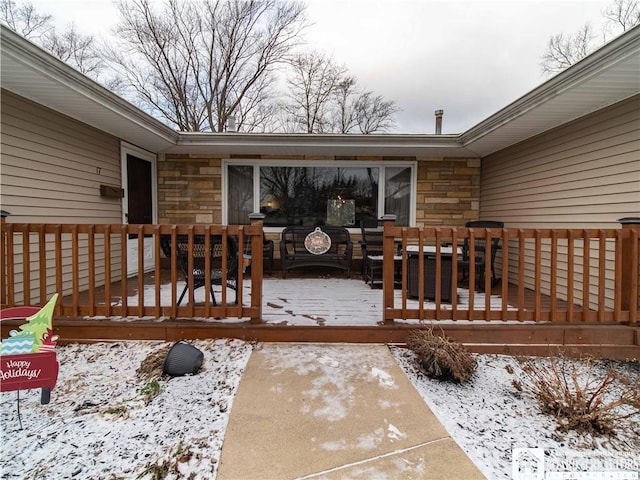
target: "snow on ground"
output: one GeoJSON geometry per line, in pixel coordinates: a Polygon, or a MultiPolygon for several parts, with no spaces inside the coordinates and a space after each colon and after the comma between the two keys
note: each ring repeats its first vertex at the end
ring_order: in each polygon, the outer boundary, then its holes
{"type": "Polygon", "coordinates": [[[199,375],[160,379],[161,393],[146,404],[141,391],[150,380],[137,378],[136,371],[148,354],[167,348],[170,344],[158,342],[122,342],[107,344],[73,344],[56,348],[60,371],[56,387],[52,392],[50,405],[40,405],[40,389],[20,392],[20,407],[23,430],[17,416],[17,391],[0,393],[1,446],[0,451],[0,479],[70,479],[152,478],[153,472],[163,465],[176,466],[180,474],[172,478],[214,478],[230,409],[239,381],[251,351],[249,344],[236,340],[205,340],[192,343],[204,353],[203,367],[199,375]]]}
{"type": "MultiPolygon", "coordinates": [[[[512,474],[512,456],[514,449],[544,449],[547,473],[553,470],[565,472],[574,469],[584,469],[595,474],[589,479],[618,478],[640,478],[640,418],[636,417],[634,431],[619,432],[619,436],[613,444],[605,438],[594,438],[573,433],[564,435],[557,431],[555,421],[541,412],[533,399],[524,395],[517,395],[511,381],[522,377],[520,365],[513,357],[496,355],[475,355],[479,365],[471,380],[465,384],[456,384],[428,378],[421,370],[416,361],[413,352],[404,348],[392,347],[392,353],[427,404],[440,420],[450,434],[489,479],[538,478],[543,477],[520,477],[512,474]],[[605,477],[605,470],[623,469],[635,472],[632,476],[605,477]]],[[[611,363],[638,381],[640,377],[640,362],[621,363],[611,363]]],[[[600,362],[590,373],[594,375],[604,374],[608,362],[600,362]]],[[[579,478],[571,475],[557,478],[579,478]]],[[[544,358],[535,362],[547,362],[544,358]]]]}
{"type": "MultiPolygon", "coordinates": [[[[5,479],[97,479],[138,478],[147,480],[164,468],[170,472],[166,478],[214,479],[228,417],[239,382],[252,348],[250,344],[235,340],[193,341],[204,354],[203,370],[197,375],[160,380],[161,393],[146,404],[140,391],[149,381],[136,376],[136,371],[147,356],[171,345],[166,343],[140,341],[60,346],[56,349],[60,365],[60,375],[49,405],[39,405],[39,390],[21,391],[22,431],[16,413],[16,392],[0,393],[0,478],[5,479]]],[[[608,478],[639,478],[640,467],[639,442],[640,418],[636,422],[636,432],[625,432],[616,448],[606,441],[596,441],[575,435],[558,435],[553,420],[540,413],[532,398],[515,395],[510,383],[520,370],[517,362],[509,356],[477,355],[478,369],[470,383],[463,385],[444,383],[425,377],[417,368],[411,351],[392,346],[392,353],[418,391],[449,432],[489,479],[511,478],[513,448],[542,448],[549,466],[560,463],[593,471],[601,464],[610,470],[622,463],[636,476],[621,476],[608,478]]],[[[334,365],[337,359],[318,353],[318,346],[309,349],[321,365],[334,365]]],[[[616,364],[638,378],[640,371],[639,363],[616,364]]]]}

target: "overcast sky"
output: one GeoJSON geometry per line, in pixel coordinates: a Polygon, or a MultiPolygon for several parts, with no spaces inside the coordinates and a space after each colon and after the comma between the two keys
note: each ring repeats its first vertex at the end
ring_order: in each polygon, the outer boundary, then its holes
{"type": "MultiPolygon", "coordinates": [[[[573,33],[587,21],[600,28],[606,1],[532,1],[516,0],[497,2],[481,1],[381,0],[308,0],[307,16],[312,25],[304,34],[311,48],[330,53],[338,64],[344,64],[363,87],[396,102],[401,111],[397,115],[397,127],[393,133],[434,133],[434,110],[444,109],[443,133],[459,133],[468,129],[544,82],[539,63],[549,37],[557,32],[573,33]]],[[[117,21],[117,12],[111,0],[30,0],[40,12],[52,14],[61,26],[73,21],[82,33],[104,36],[117,21]]]]}

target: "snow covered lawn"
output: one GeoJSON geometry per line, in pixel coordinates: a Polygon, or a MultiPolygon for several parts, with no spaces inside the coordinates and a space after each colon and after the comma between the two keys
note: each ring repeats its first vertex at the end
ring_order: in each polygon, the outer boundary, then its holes
{"type": "Polygon", "coordinates": [[[166,350],[171,344],[154,342],[126,342],[59,346],[56,350],[61,371],[56,387],[52,392],[50,404],[41,406],[39,390],[21,391],[22,431],[17,417],[16,392],[2,392],[0,407],[1,431],[0,477],[4,479],[75,479],[149,478],[163,469],[174,474],[166,478],[214,478],[230,410],[239,381],[251,352],[251,345],[237,340],[205,340],[192,343],[204,353],[203,367],[199,375],[179,377],[159,381],[162,392],[147,403],[141,390],[149,384],[149,379],[135,372],[145,358],[154,352],[166,350]]]}
{"type": "MultiPolygon", "coordinates": [[[[237,340],[193,341],[204,354],[203,370],[198,375],[159,380],[159,395],[145,401],[145,392],[153,394],[150,372],[140,368],[144,360],[154,353],[163,355],[171,344],[155,342],[121,342],[106,344],[60,346],[56,349],[60,366],[60,376],[49,405],[39,405],[39,390],[21,392],[22,431],[16,413],[16,392],[3,392],[0,396],[0,478],[5,479],[53,479],[180,478],[211,479],[215,477],[228,417],[237,388],[252,348],[250,344],[237,340]]],[[[557,433],[553,419],[541,414],[532,398],[515,395],[511,382],[521,369],[512,357],[477,355],[478,369],[469,384],[455,385],[426,378],[416,367],[411,352],[402,348],[390,347],[394,356],[422,396],[450,433],[489,479],[512,478],[513,448],[543,448],[547,470],[561,464],[566,468],[585,468],[590,472],[602,465],[610,470],[622,462],[635,475],[614,478],[640,478],[640,419],[636,420],[634,430],[623,432],[615,446],[607,441],[557,433]]],[[[615,364],[636,378],[640,376],[639,363],[615,364]]]]}
{"type": "MultiPolygon", "coordinates": [[[[449,433],[489,479],[531,478],[512,474],[512,456],[514,449],[543,449],[545,458],[545,472],[560,471],[564,473],[575,470],[585,472],[629,470],[636,473],[630,476],[605,477],[610,478],[640,478],[640,418],[635,417],[634,428],[620,433],[613,443],[608,438],[594,438],[573,433],[563,434],[557,431],[554,419],[542,413],[533,398],[517,393],[511,382],[522,377],[520,364],[513,357],[496,355],[474,355],[478,363],[477,369],[470,381],[465,384],[456,384],[428,378],[416,364],[413,352],[404,348],[392,347],[392,353],[427,404],[440,420],[449,433]]],[[[610,364],[627,374],[638,383],[640,376],[640,362],[627,363],[615,362],[610,364]]],[[[595,377],[604,374],[609,362],[602,361],[597,363],[591,374],[595,377]]],[[[581,478],[603,479],[606,475],[594,476],[581,478]]],[[[557,478],[580,478],[572,475],[557,478]]],[[[539,357],[535,362],[548,362],[539,357]]]]}

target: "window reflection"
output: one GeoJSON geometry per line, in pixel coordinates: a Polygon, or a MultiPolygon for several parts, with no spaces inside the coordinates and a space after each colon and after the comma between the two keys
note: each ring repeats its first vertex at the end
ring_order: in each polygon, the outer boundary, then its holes
{"type": "Polygon", "coordinates": [[[411,201],[411,169],[408,167],[386,167],[385,172],[385,213],[392,213],[396,215],[396,224],[405,226],[409,225],[409,221],[411,201]]]}
{"type": "Polygon", "coordinates": [[[230,165],[228,169],[228,208],[227,223],[231,225],[249,224],[249,214],[253,213],[253,166],[230,165]]]}
{"type": "Polygon", "coordinates": [[[411,199],[411,176],[412,170],[410,166],[375,166],[369,167],[349,166],[345,167],[335,166],[275,166],[233,165],[227,167],[227,224],[249,224],[249,214],[254,211],[254,168],[259,168],[259,198],[260,212],[265,215],[264,224],[270,226],[309,225],[332,225],[359,228],[363,221],[377,220],[383,213],[396,214],[396,225],[410,225],[411,199]],[[378,212],[378,195],[384,195],[384,212],[378,212]]]}
{"type": "Polygon", "coordinates": [[[339,225],[349,227],[358,227],[361,218],[377,217],[378,179],[380,169],[373,167],[368,168],[360,167],[260,167],[261,198],[260,203],[260,211],[266,215],[265,224],[273,226],[302,225],[339,225]]]}

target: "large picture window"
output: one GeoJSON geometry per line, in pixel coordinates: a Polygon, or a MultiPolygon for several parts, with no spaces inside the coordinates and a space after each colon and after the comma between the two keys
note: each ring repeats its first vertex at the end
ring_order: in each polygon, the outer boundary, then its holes
{"type": "Polygon", "coordinates": [[[413,165],[388,166],[381,163],[364,166],[334,162],[330,165],[305,166],[250,164],[230,163],[226,164],[226,223],[231,224],[247,224],[249,213],[259,211],[265,215],[264,226],[282,227],[292,225],[335,225],[350,228],[359,228],[363,220],[377,219],[385,213],[395,213],[398,225],[409,225],[411,218],[413,165]]]}

